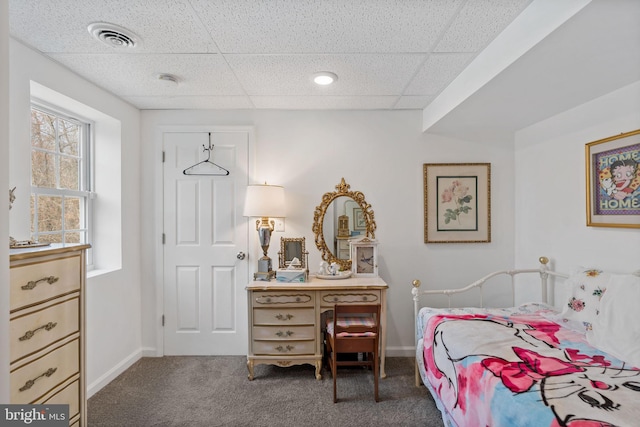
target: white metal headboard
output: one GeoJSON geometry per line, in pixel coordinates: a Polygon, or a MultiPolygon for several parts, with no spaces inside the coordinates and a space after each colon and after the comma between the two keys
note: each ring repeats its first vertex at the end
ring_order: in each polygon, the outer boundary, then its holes
{"type": "Polygon", "coordinates": [[[569,278],[567,274],[558,273],[550,270],[548,266],[550,260],[546,257],[542,256],[538,260],[540,264],[538,268],[534,269],[523,269],[505,270],[493,272],[470,284],[462,288],[452,289],[420,290],[421,281],[417,279],[412,282],[413,287],[412,292],[414,304],[414,318],[416,317],[420,308],[420,295],[446,295],[448,300],[448,307],[451,308],[451,297],[452,295],[466,292],[474,288],[480,288],[480,307],[484,307],[483,292],[483,286],[488,280],[497,276],[508,275],[511,277],[511,289],[512,305],[515,305],[515,276],[520,274],[535,273],[539,274],[541,282],[541,298],[543,302],[548,303],[548,277],[552,276],[564,278],[569,278]]]}

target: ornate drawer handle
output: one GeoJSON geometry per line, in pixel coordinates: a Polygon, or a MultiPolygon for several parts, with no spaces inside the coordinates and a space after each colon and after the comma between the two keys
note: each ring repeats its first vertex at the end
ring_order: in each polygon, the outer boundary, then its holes
{"type": "Polygon", "coordinates": [[[29,389],[35,384],[36,380],[37,380],[45,376],[49,377],[54,374],[57,370],[57,368],[49,368],[48,370],[39,376],[33,379],[26,382],[24,386],[19,389],[20,392],[25,391],[29,389]]]}
{"type": "Polygon", "coordinates": [[[362,300],[365,301],[367,301],[368,297],[367,299],[367,296],[363,296],[362,300]]]}
{"type": "Polygon", "coordinates": [[[287,330],[286,332],[278,331],[275,335],[279,337],[281,337],[285,335],[288,337],[292,336],[294,333],[293,331],[287,330]]]}
{"type": "Polygon", "coordinates": [[[35,281],[30,281],[25,285],[21,287],[21,289],[26,290],[31,290],[35,288],[39,282],[41,282],[45,281],[50,284],[56,283],[59,279],[60,278],[53,276],[48,276],[35,281]]]}
{"type": "Polygon", "coordinates": [[[30,339],[34,336],[36,332],[42,329],[49,331],[54,328],[57,324],[56,322],[50,322],[30,331],[27,331],[23,336],[19,338],[19,341],[24,341],[30,339]]]}
{"type": "Polygon", "coordinates": [[[279,320],[291,320],[294,316],[290,314],[282,315],[283,314],[278,314],[274,317],[279,320]]]}
{"type": "Polygon", "coordinates": [[[282,352],[287,352],[291,351],[296,347],[289,345],[288,345],[285,347],[279,346],[275,348],[277,351],[282,352]]]}

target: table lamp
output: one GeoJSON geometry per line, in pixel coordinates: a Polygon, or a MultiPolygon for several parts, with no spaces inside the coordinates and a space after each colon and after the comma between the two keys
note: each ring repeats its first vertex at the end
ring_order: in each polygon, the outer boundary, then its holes
{"type": "Polygon", "coordinates": [[[251,185],[247,187],[244,211],[244,216],[249,217],[257,217],[262,218],[256,221],[256,227],[263,252],[263,256],[258,260],[258,271],[254,275],[254,280],[270,280],[276,275],[272,268],[272,261],[267,255],[270,242],[271,234],[274,230],[275,222],[269,218],[285,218],[285,198],[284,187],[264,184],[263,185],[251,185]]]}

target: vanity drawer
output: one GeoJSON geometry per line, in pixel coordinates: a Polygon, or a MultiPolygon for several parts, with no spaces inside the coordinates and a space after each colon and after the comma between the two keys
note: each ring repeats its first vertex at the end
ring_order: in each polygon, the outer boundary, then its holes
{"type": "Polygon", "coordinates": [[[253,327],[252,337],[256,340],[311,340],[315,339],[315,327],[311,325],[309,326],[288,326],[284,327],[266,326],[257,326],[253,327]]]}
{"type": "Polygon", "coordinates": [[[255,340],[252,345],[253,354],[258,355],[294,355],[315,354],[315,340],[303,341],[259,341],[255,340]]]}
{"type": "Polygon", "coordinates": [[[315,325],[315,312],[313,309],[301,308],[290,308],[284,307],[281,309],[269,309],[255,308],[253,312],[253,324],[256,325],[315,325]]]}
{"type": "Polygon", "coordinates": [[[46,307],[12,319],[10,323],[10,358],[12,362],[43,348],[52,343],[79,331],[79,297],[66,300],[62,299],[46,307]]]}
{"type": "Polygon", "coordinates": [[[289,307],[314,307],[314,293],[302,292],[295,290],[297,291],[278,291],[274,292],[264,291],[254,291],[252,294],[254,307],[280,307],[284,306],[289,307]]]}
{"type": "Polygon", "coordinates": [[[332,307],[336,304],[377,304],[381,303],[381,290],[363,290],[361,291],[323,291],[320,295],[320,305],[323,307],[332,307]]]}
{"type": "Polygon", "coordinates": [[[10,393],[11,403],[22,404],[30,403],[34,401],[51,389],[60,384],[65,380],[78,373],[79,367],[79,341],[76,339],[37,359],[11,372],[10,377],[10,393]]]}
{"type": "Polygon", "coordinates": [[[10,311],[51,299],[57,296],[75,291],[80,289],[81,279],[79,272],[81,271],[81,256],[72,256],[66,258],[17,266],[10,269],[10,311]]]}

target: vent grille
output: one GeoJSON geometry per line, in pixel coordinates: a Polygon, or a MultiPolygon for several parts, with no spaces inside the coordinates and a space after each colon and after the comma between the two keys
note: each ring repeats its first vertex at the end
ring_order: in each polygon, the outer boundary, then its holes
{"type": "Polygon", "coordinates": [[[136,48],[140,43],[140,38],[130,31],[126,29],[113,24],[101,22],[89,24],[88,29],[89,33],[95,38],[101,42],[111,47],[120,49],[127,48],[136,48]]]}

